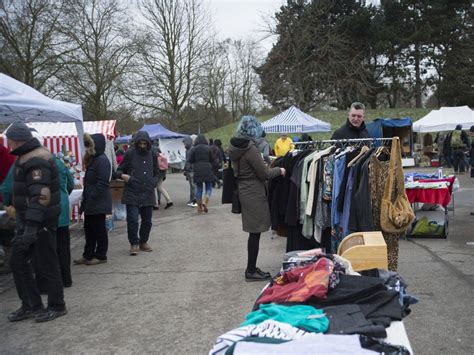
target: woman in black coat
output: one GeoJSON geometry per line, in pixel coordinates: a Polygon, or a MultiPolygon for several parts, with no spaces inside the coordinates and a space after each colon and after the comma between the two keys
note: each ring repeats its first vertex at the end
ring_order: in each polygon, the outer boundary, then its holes
{"type": "Polygon", "coordinates": [[[208,205],[212,190],[212,185],[215,179],[212,169],[212,163],[213,159],[211,150],[207,140],[204,135],[199,135],[195,140],[194,145],[189,154],[189,161],[192,165],[194,174],[193,178],[196,189],[196,198],[198,206],[198,213],[208,212],[208,205]],[[205,192],[203,197],[203,183],[205,186],[205,192]]]}
{"type": "Polygon", "coordinates": [[[86,153],[84,157],[84,163],[86,170],[84,181],[84,187],[80,211],[84,214],[84,229],[86,242],[84,249],[83,257],[73,262],[76,264],[94,265],[107,262],[108,240],[107,230],[105,226],[105,216],[112,213],[112,201],[111,194],[109,190],[109,184],[111,176],[111,166],[109,161],[104,153],[106,144],[105,137],[101,134],[96,134],[90,135],[86,134],[84,138],[84,142],[86,149],[86,153]]]}

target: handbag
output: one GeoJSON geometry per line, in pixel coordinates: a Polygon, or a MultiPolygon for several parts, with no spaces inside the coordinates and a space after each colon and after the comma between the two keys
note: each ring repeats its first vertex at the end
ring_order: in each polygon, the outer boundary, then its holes
{"type": "Polygon", "coordinates": [[[241,206],[239,196],[237,180],[237,176],[235,175],[234,170],[230,162],[227,167],[223,170],[223,185],[222,202],[223,204],[230,203],[232,204],[231,212],[237,214],[241,214],[241,206]]]}
{"type": "Polygon", "coordinates": [[[404,233],[409,227],[414,220],[415,216],[407,197],[404,185],[404,178],[401,159],[400,140],[396,137],[392,140],[388,178],[384,187],[384,191],[381,204],[381,212],[380,219],[382,231],[389,233],[404,233]],[[391,198],[395,195],[394,199],[391,198]],[[395,188],[395,194],[393,193],[395,188]]]}

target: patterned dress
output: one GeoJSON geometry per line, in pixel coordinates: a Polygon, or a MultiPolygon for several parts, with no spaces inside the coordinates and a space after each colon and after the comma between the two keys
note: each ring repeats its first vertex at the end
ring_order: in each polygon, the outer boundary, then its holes
{"type": "Polygon", "coordinates": [[[381,161],[374,155],[370,156],[369,169],[369,181],[372,209],[372,216],[375,229],[382,231],[384,239],[387,245],[388,261],[388,269],[392,271],[397,271],[398,263],[399,241],[400,234],[394,234],[383,232],[381,226],[380,220],[381,210],[381,203],[389,169],[389,161],[381,161]]]}

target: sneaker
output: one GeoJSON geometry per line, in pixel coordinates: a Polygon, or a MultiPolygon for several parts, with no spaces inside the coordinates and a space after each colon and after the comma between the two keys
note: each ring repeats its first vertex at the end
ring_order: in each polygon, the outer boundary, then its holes
{"type": "Polygon", "coordinates": [[[95,265],[101,264],[103,263],[107,263],[107,259],[103,260],[95,258],[94,258],[90,260],[87,260],[85,264],[90,266],[95,265]]]}
{"type": "Polygon", "coordinates": [[[194,208],[198,207],[197,206],[197,203],[195,202],[189,202],[188,201],[187,206],[194,208]]]}
{"type": "Polygon", "coordinates": [[[145,252],[149,252],[153,251],[152,247],[147,243],[144,243],[140,244],[140,250],[145,252]]]}
{"type": "Polygon", "coordinates": [[[79,259],[73,260],[74,265],[84,265],[88,263],[90,261],[88,260],[83,257],[82,257],[79,259]]]}
{"type": "Polygon", "coordinates": [[[255,272],[251,273],[247,271],[245,271],[245,279],[247,282],[256,281],[266,281],[270,279],[272,279],[271,278],[270,274],[263,274],[263,275],[256,270],[255,272]]]}
{"type": "Polygon", "coordinates": [[[38,314],[42,314],[45,310],[44,308],[40,308],[36,310],[30,310],[22,307],[17,310],[13,312],[8,315],[8,320],[11,322],[19,321],[31,318],[35,318],[38,314]]]}
{"type": "Polygon", "coordinates": [[[57,310],[47,309],[39,314],[35,317],[35,321],[39,323],[44,322],[50,321],[67,314],[67,310],[66,309],[62,310],[57,310]]]}
{"type": "Polygon", "coordinates": [[[166,204],[165,209],[167,209],[173,206],[174,205],[173,202],[170,202],[166,204]]]}
{"type": "Polygon", "coordinates": [[[139,246],[137,245],[131,245],[130,250],[130,254],[131,256],[135,256],[138,255],[139,251],[139,246]]]}

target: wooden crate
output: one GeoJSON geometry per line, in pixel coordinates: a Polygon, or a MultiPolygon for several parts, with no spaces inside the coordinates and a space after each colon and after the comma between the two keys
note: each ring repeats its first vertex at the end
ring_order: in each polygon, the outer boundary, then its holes
{"type": "Polygon", "coordinates": [[[112,197],[112,202],[120,202],[122,198],[124,185],[124,181],[122,180],[112,180],[110,183],[109,187],[112,197]]]}
{"type": "Polygon", "coordinates": [[[359,232],[351,234],[345,237],[339,246],[337,254],[347,259],[351,262],[353,269],[357,271],[375,268],[387,269],[388,267],[387,247],[382,234],[379,230],[374,232],[359,232]]]}

